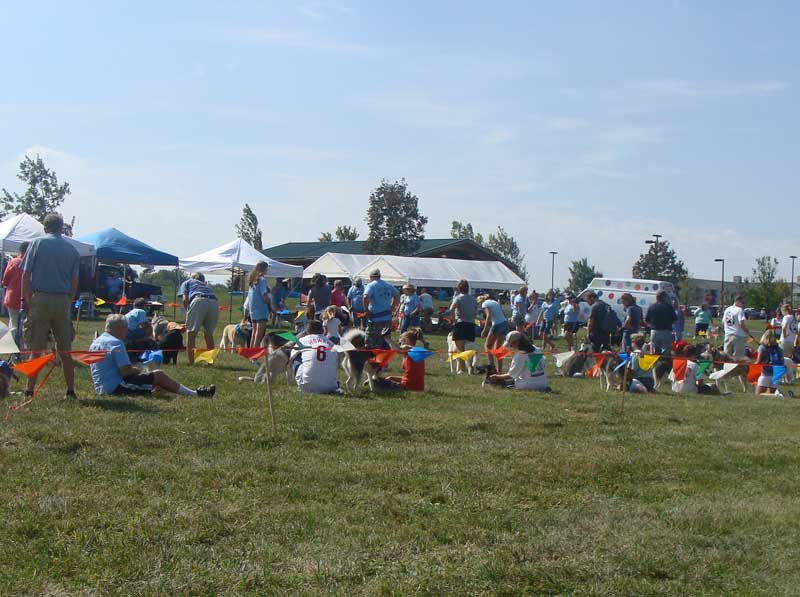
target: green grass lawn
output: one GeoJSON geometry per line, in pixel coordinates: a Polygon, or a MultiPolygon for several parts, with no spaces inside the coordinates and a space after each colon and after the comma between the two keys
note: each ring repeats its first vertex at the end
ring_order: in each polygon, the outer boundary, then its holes
{"type": "MultiPolygon", "coordinates": [[[[337,397],[301,396],[282,381],[274,391],[279,434],[271,436],[264,386],[235,382],[254,368],[239,356],[223,355],[213,367],[187,368],[184,356],[169,372],[188,385],[217,383],[216,400],[94,398],[86,367],[79,368],[79,402],[63,401],[63,382],[58,371],[35,402],[15,413],[0,429],[0,594],[377,594],[669,594],[764,595],[797,594],[800,579],[800,401],[740,395],[721,397],[627,396],[623,414],[619,394],[601,394],[597,380],[550,378],[551,394],[482,389],[479,378],[451,377],[441,355],[428,360],[427,392],[337,397]]],[[[84,347],[99,322],[83,322],[78,345],[84,347]]],[[[443,348],[443,337],[433,337],[434,348],[443,348]]]]}

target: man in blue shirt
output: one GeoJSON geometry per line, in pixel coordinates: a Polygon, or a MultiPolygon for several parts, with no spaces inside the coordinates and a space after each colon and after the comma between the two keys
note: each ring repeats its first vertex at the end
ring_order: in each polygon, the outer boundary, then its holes
{"type": "Polygon", "coordinates": [[[145,332],[142,326],[147,320],[147,312],[145,311],[146,303],[145,298],[137,298],[133,304],[133,308],[125,316],[128,327],[128,338],[131,340],[136,340],[144,337],[145,332]]]}
{"type": "Polygon", "coordinates": [[[215,394],[215,386],[200,387],[192,390],[173,380],[161,370],[145,371],[138,369],[131,364],[124,342],[128,332],[128,323],[124,315],[112,314],[106,318],[105,332],[95,339],[90,346],[90,351],[102,351],[106,353],[104,360],[91,364],[91,374],[96,393],[100,395],[107,394],[133,396],[150,395],[153,389],[161,389],[168,392],[186,396],[195,396],[212,398],[215,394]]]}
{"type": "Polygon", "coordinates": [[[282,280],[278,280],[271,292],[271,299],[272,325],[273,327],[277,326],[279,321],[280,321],[278,313],[285,309],[285,300],[289,293],[289,279],[284,279],[282,280]]]}
{"type": "Polygon", "coordinates": [[[207,351],[215,348],[213,335],[219,316],[219,309],[216,297],[210,288],[206,285],[204,275],[200,273],[195,273],[182,284],[178,293],[182,298],[183,305],[186,310],[187,342],[187,358],[189,366],[193,364],[197,333],[202,329],[204,333],[207,351]]]}
{"type": "Polygon", "coordinates": [[[363,298],[364,290],[362,279],[360,277],[355,279],[353,286],[351,286],[347,293],[348,307],[350,310],[355,324],[359,327],[363,329],[366,318],[363,298]]]}
{"type": "MultiPolygon", "coordinates": [[[[78,288],[79,254],[69,242],[62,238],[63,220],[60,214],[52,213],[46,216],[43,223],[45,236],[37,238],[30,244],[23,261],[22,294],[21,308],[27,315],[23,327],[24,338],[27,348],[35,353],[46,349],[51,329],[61,358],[62,368],[67,388],[65,397],[74,399],[74,363],[67,353],[71,348],[73,331],[71,319],[72,302],[78,288]]],[[[36,384],[36,375],[27,378],[26,395],[32,395],[36,384]]]]}
{"type": "Polygon", "coordinates": [[[375,348],[382,346],[382,329],[391,327],[392,316],[399,304],[399,294],[398,290],[381,279],[381,273],[379,269],[374,269],[370,275],[370,282],[364,289],[363,299],[368,321],[366,347],[375,348]]]}

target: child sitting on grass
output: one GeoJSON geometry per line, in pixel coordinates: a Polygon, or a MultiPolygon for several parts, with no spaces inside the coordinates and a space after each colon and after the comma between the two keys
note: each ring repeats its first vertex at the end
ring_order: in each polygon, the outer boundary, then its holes
{"type": "Polygon", "coordinates": [[[632,346],[632,350],[630,354],[630,360],[628,364],[628,376],[630,381],[629,392],[644,393],[652,392],[655,385],[651,370],[644,371],[639,366],[639,360],[644,354],[645,336],[640,333],[631,335],[630,340],[632,346]]]}
{"type": "Polygon", "coordinates": [[[531,343],[526,336],[517,331],[510,331],[506,336],[503,346],[508,350],[515,351],[512,357],[510,366],[507,374],[498,374],[492,371],[487,371],[487,375],[482,385],[496,385],[516,389],[543,391],[548,391],[543,354],[533,366],[530,361],[531,356],[537,353],[541,354],[540,350],[531,343]]]}
{"type": "MultiPolygon", "coordinates": [[[[425,360],[415,361],[405,354],[402,363],[403,376],[388,376],[382,379],[388,387],[412,391],[424,391],[425,365],[425,360]]],[[[410,330],[403,333],[399,338],[400,349],[406,352],[415,347],[419,339],[417,330],[410,330]]],[[[429,348],[426,341],[422,340],[424,347],[429,348]]]]}

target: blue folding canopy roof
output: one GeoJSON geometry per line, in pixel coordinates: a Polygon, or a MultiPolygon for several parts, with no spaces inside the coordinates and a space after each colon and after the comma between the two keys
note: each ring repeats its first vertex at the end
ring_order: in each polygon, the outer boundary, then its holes
{"type": "Polygon", "coordinates": [[[145,265],[178,266],[178,257],[158,250],[136,239],[131,237],[112,227],[80,237],[78,240],[94,245],[96,249],[96,256],[98,260],[107,262],[145,265]]]}

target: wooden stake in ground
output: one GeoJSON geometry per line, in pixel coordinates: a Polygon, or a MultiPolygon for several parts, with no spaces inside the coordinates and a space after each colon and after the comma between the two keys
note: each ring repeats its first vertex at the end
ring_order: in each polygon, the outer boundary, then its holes
{"type": "Polygon", "coordinates": [[[264,358],[265,364],[265,374],[266,378],[267,394],[270,415],[272,432],[273,438],[276,434],[276,422],[274,412],[271,389],[271,384],[269,372],[268,357],[269,359],[269,348],[267,348],[264,358]]]}
{"type": "Polygon", "coordinates": [[[621,407],[621,414],[624,414],[625,396],[627,389],[628,381],[628,370],[632,357],[629,353],[629,360],[625,364],[624,369],[622,386],[621,407]]]}

